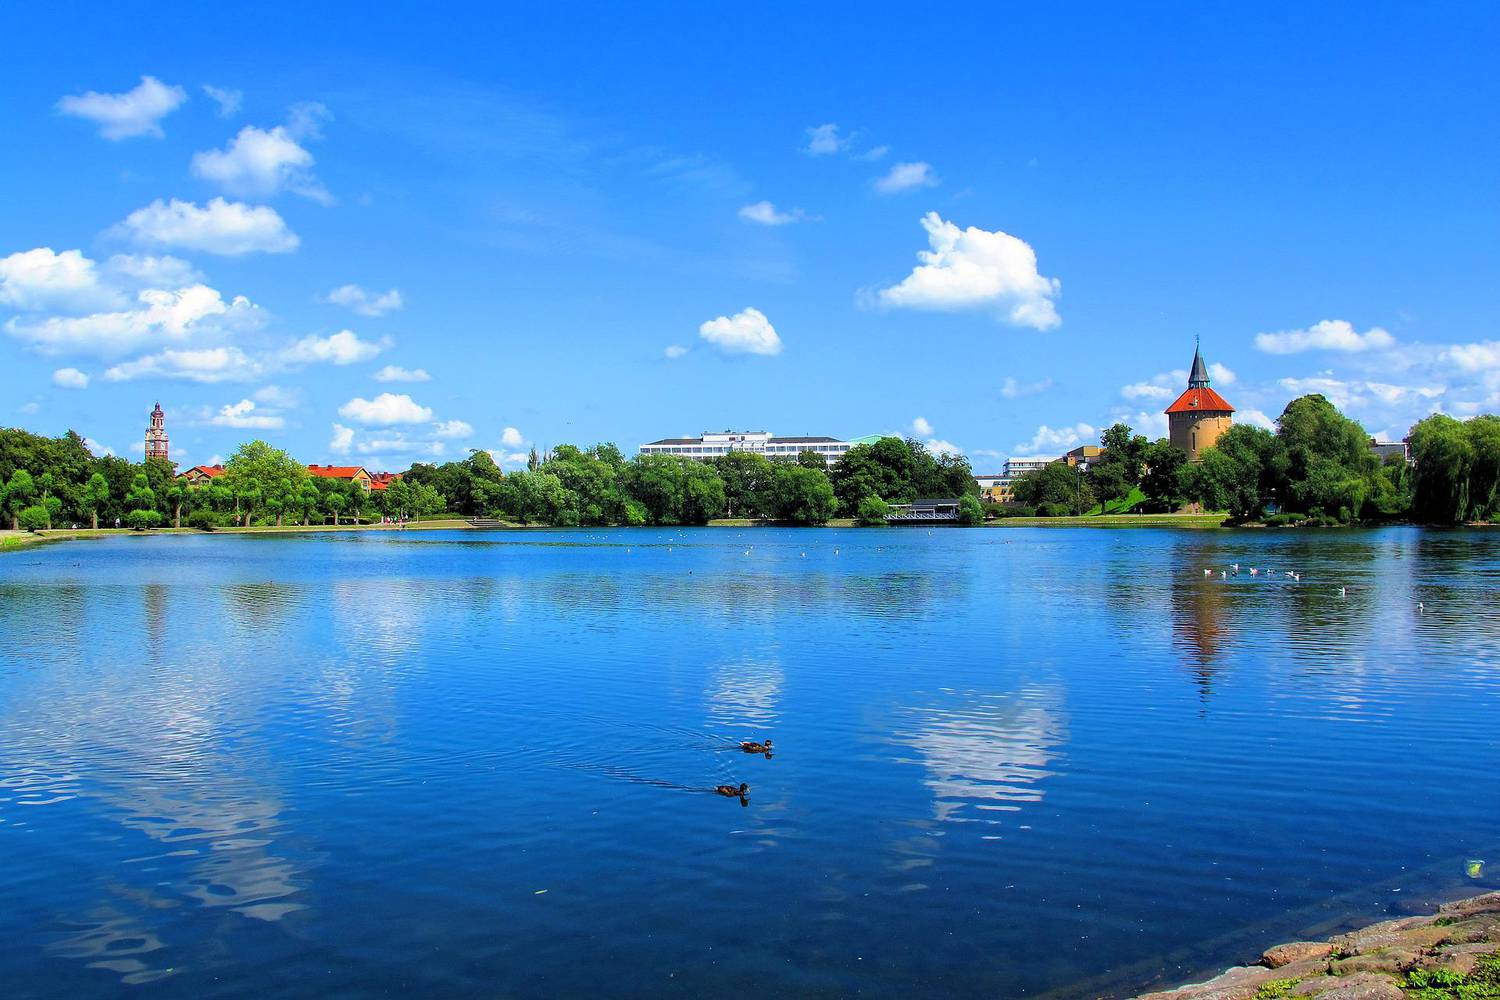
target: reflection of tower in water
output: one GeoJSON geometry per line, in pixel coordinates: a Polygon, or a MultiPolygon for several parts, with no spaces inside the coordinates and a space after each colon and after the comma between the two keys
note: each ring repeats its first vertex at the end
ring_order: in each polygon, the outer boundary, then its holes
{"type": "Polygon", "coordinates": [[[1174,581],[1170,593],[1173,635],[1195,677],[1202,701],[1207,702],[1212,692],[1213,681],[1222,666],[1220,648],[1224,640],[1223,627],[1227,588],[1218,583],[1174,581]]]}

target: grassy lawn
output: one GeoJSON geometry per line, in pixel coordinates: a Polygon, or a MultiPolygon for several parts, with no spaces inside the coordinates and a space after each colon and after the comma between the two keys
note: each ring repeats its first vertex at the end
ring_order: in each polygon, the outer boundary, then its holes
{"type": "MultiPolygon", "coordinates": [[[[1104,505],[1103,513],[1109,515],[1128,513],[1146,500],[1146,496],[1138,487],[1134,487],[1129,495],[1104,505]]],[[[1092,516],[1101,514],[1100,506],[1096,505],[1090,510],[1085,512],[1085,516],[1092,516]]]]}

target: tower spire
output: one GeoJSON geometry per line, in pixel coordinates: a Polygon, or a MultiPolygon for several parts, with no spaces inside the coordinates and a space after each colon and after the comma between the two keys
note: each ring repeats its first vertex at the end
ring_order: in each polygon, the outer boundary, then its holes
{"type": "Polygon", "coordinates": [[[1199,344],[1199,339],[1195,334],[1195,351],[1188,381],[1188,388],[1206,388],[1210,382],[1208,371],[1202,359],[1199,344]]]}

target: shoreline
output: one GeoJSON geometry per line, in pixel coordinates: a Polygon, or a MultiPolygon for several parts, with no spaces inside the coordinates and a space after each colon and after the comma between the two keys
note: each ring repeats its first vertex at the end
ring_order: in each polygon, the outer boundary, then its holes
{"type": "MultiPolygon", "coordinates": [[[[1208,978],[1173,987],[1135,994],[1132,1000],[1276,1000],[1283,997],[1321,997],[1325,1000],[1394,1000],[1500,996],[1500,890],[1437,904],[1430,913],[1386,919],[1322,938],[1290,941],[1265,948],[1255,964],[1229,967],[1208,978]]],[[[1324,934],[1338,923],[1322,929],[1324,934]]]]}
{"type": "MultiPolygon", "coordinates": [[[[124,528],[57,528],[34,533],[0,528],[0,553],[18,551],[40,544],[114,537],[183,534],[283,534],[324,532],[462,530],[471,531],[610,530],[628,527],[623,525],[590,526],[586,528],[559,528],[549,525],[506,522],[477,526],[462,518],[439,518],[402,525],[382,524],[341,524],[223,527],[210,532],[190,527],[164,527],[140,531],[124,528]]],[[[1273,530],[1259,524],[1227,525],[1222,514],[1112,514],[1057,517],[1012,517],[986,521],[971,527],[992,529],[1059,528],[1124,529],[1151,528],[1190,530],[1273,530]]],[[[788,527],[792,528],[881,530],[860,528],[851,518],[837,518],[821,525],[802,525],[728,518],[711,520],[707,525],[639,527],[740,528],[788,527]]],[[[1403,524],[1347,527],[1425,527],[1403,524]]],[[[886,530],[898,531],[917,526],[887,526],[886,530]]],[[[954,524],[941,524],[944,529],[962,527],[954,524]]],[[[1459,527],[1489,527],[1481,524],[1459,527]]]]}

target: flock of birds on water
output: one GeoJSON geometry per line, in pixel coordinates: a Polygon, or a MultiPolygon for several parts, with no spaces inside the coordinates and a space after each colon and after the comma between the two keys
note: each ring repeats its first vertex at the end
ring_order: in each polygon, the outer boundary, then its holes
{"type": "MultiPolygon", "coordinates": [[[[1277,578],[1275,570],[1267,568],[1246,567],[1249,577],[1269,580],[1277,578]]],[[[1240,563],[1234,563],[1227,569],[1218,569],[1218,576],[1221,581],[1226,581],[1232,576],[1241,576],[1242,568],[1240,563]]],[[[1283,571],[1282,576],[1296,582],[1302,582],[1302,573],[1293,571],[1283,571]]],[[[1351,588],[1346,585],[1341,585],[1336,592],[1341,597],[1347,597],[1351,588]]],[[[1205,578],[1213,578],[1215,570],[1211,568],[1206,568],[1202,571],[1205,578]]],[[[1420,613],[1425,611],[1424,602],[1418,601],[1415,609],[1420,613]]]]}

